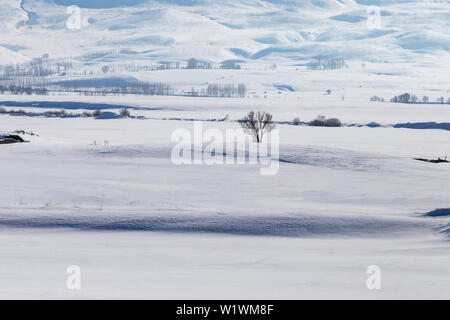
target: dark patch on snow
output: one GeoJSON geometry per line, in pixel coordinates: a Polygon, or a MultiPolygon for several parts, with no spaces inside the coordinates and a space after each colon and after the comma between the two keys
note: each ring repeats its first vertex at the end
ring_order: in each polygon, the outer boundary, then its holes
{"type": "Polygon", "coordinates": [[[94,110],[117,109],[122,109],[145,110],[162,110],[162,108],[139,107],[127,106],[127,105],[95,103],[75,102],[69,101],[65,102],[45,101],[31,101],[27,102],[7,101],[0,101],[0,106],[11,107],[31,107],[35,108],[56,109],[64,109],[77,110],[81,109],[88,110],[94,110]]]}
{"type": "Polygon", "coordinates": [[[425,162],[432,163],[449,163],[450,161],[449,161],[446,159],[440,159],[442,158],[434,159],[417,158],[414,158],[414,160],[425,162]]]}
{"type": "Polygon", "coordinates": [[[127,118],[123,116],[115,113],[113,112],[102,112],[100,116],[96,117],[95,119],[103,120],[114,119],[120,119],[127,118]]]}
{"type": "Polygon", "coordinates": [[[431,129],[450,130],[450,123],[438,123],[434,122],[412,123],[402,123],[391,125],[383,125],[379,123],[375,122],[371,122],[367,124],[360,124],[354,123],[352,124],[348,124],[347,127],[368,127],[372,128],[387,127],[399,128],[414,129],[431,129]]]}
{"type": "Polygon", "coordinates": [[[381,127],[382,125],[378,123],[374,122],[371,122],[365,126],[373,128],[377,127],[381,127]]]}
{"type": "Polygon", "coordinates": [[[363,21],[364,21],[368,18],[362,16],[356,15],[346,14],[343,14],[335,16],[329,18],[337,21],[340,21],[352,23],[357,23],[363,21]]]}
{"type": "Polygon", "coordinates": [[[19,143],[28,142],[18,135],[14,134],[7,134],[5,135],[0,135],[0,144],[6,144],[19,143]]]}
{"type": "Polygon", "coordinates": [[[293,237],[334,236],[350,237],[354,236],[363,237],[370,237],[377,236],[384,237],[388,234],[395,234],[427,228],[421,222],[402,219],[385,218],[349,217],[301,216],[239,216],[213,215],[215,216],[193,217],[182,216],[174,217],[148,216],[135,217],[113,216],[104,217],[94,216],[81,216],[59,217],[52,216],[14,217],[0,217],[0,226],[22,228],[71,228],[85,230],[125,231],[150,231],[188,233],[210,233],[240,235],[293,237]]]}
{"type": "Polygon", "coordinates": [[[0,46],[4,47],[12,51],[17,52],[21,51],[22,50],[28,49],[29,48],[24,46],[18,45],[13,45],[5,44],[1,43],[0,46]]]}
{"type": "Polygon", "coordinates": [[[286,85],[274,85],[275,88],[281,91],[286,91],[295,92],[295,90],[292,86],[286,85]]]}
{"type": "Polygon", "coordinates": [[[450,130],[450,123],[443,123],[429,122],[425,122],[423,123],[406,123],[396,124],[392,127],[397,128],[420,129],[433,129],[450,130]]]}
{"type": "Polygon", "coordinates": [[[357,123],[350,124],[345,125],[348,127],[367,127],[372,128],[387,127],[376,122],[371,122],[367,124],[355,124],[357,123]]]}
{"type": "Polygon", "coordinates": [[[450,208],[439,208],[441,209],[436,209],[427,213],[424,214],[424,216],[431,217],[450,217],[450,208]]]}
{"type": "Polygon", "coordinates": [[[129,86],[135,84],[139,82],[136,78],[130,77],[111,77],[107,78],[103,78],[81,79],[60,81],[52,84],[58,85],[63,87],[86,88],[92,88],[115,87],[124,87],[129,86]]]}
{"type": "Polygon", "coordinates": [[[247,51],[237,48],[230,48],[229,50],[237,56],[244,57],[244,58],[248,58],[250,57],[250,53],[247,52],[247,51]]]}

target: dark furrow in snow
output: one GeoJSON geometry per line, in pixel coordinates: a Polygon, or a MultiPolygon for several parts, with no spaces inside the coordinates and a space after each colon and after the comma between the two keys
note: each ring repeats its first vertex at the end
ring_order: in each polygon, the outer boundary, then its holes
{"type": "Polygon", "coordinates": [[[184,216],[175,217],[147,216],[130,217],[122,216],[69,216],[65,217],[59,216],[41,216],[0,216],[0,227],[27,228],[71,228],[85,230],[125,231],[149,231],[195,233],[210,233],[240,235],[297,237],[328,236],[351,237],[384,237],[395,234],[431,230],[433,225],[431,222],[426,223],[414,218],[372,218],[360,216],[352,217],[304,216],[207,216],[200,217],[184,216]]]}

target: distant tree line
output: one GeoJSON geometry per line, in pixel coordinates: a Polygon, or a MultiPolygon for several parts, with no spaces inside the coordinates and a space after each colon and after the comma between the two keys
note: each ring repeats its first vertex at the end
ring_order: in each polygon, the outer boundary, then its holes
{"type": "Polygon", "coordinates": [[[241,66],[235,62],[229,61],[221,63],[220,68],[223,69],[227,69],[240,70],[241,68],[241,66]]]}
{"type": "MultiPolygon", "coordinates": [[[[218,65],[214,66],[211,62],[204,61],[194,58],[190,58],[185,65],[179,62],[166,62],[157,64],[145,65],[141,65],[129,64],[121,67],[126,71],[131,72],[140,72],[157,71],[168,70],[191,69],[229,69],[240,70],[242,66],[233,61],[227,61],[223,62],[218,65]]],[[[110,66],[108,70],[113,70],[120,69],[120,67],[115,66],[110,66]]]]}
{"type": "Polygon", "coordinates": [[[310,70],[332,70],[339,69],[348,68],[348,66],[344,59],[318,59],[317,60],[313,60],[307,63],[307,68],[310,70]]]}
{"type": "Polygon", "coordinates": [[[1,75],[0,75],[3,80],[6,80],[12,78],[26,77],[29,78],[36,78],[45,77],[61,73],[62,71],[66,71],[72,69],[73,67],[72,63],[68,62],[61,61],[52,63],[49,59],[49,55],[45,53],[42,57],[36,58],[29,62],[21,64],[9,64],[3,67],[1,75]]]}
{"type": "Polygon", "coordinates": [[[195,96],[218,97],[223,97],[227,98],[236,97],[244,98],[247,94],[247,88],[245,84],[238,84],[237,86],[233,84],[223,84],[211,83],[204,89],[199,90],[193,87],[189,93],[190,96],[195,96]]]}
{"type": "Polygon", "coordinates": [[[67,87],[67,86],[58,88],[56,91],[75,92],[81,95],[89,96],[110,95],[110,94],[117,95],[122,94],[145,95],[160,95],[158,96],[173,95],[173,89],[167,84],[159,82],[160,83],[133,83],[126,86],[120,86],[95,88],[91,88],[67,87]]]}
{"type": "Polygon", "coordinates": [[[127,86],[117,87],[86,88],[72,87],[69,86],[49,85],[45,87],[40,86],[38,87],[22,86],[12,85],[6,86],[0,85],[0,94],[9,93],[15,95],[47,95],[51,92],[73,92],[81,94],[79,95],[92,96],[98,96],[112,94],[124,94],[147,95],[169,95],[173,94],[173,90],[169,85],[162,83],[138,83],[134,84],[131,84],[127,86]]]}
{"type": "MultiPolygon", "coordinates": [[[[205,61],[199,60],[195,58],[192,58],[188,60],[186,67],[186,69],[214,69],[212,63],[205,61]]],[[[222,62],[218,68],[221,69],[233,69],[240,70],[241,66],[235,62],[233,61],[224,61],[226,62],[222,62]]]]}
{"type": "Polygon", "coordinates": [[[318,117],[310,122],[309,121],[309,126],[331,127],[341,127],[342,125],[341,121],[339,119],[335,118],[330,118],[328,119],[324,116],[323,115],[319,115],[318,117]]]}
{"type": "MultiPolygon", "coordinates": [[[[328,127],[343,127],[342,123],[339,119],[335,118],[327,118],[323,115],[319,115],[313,120],[309,122],[307,122],[303,123],[309,126],[328,127]]],[[[295,117],[291,123],[292,125],[296,126],[300,126],[302,123],[299,117],[295,117]]]]}
{"type": "MultiPolygon", "coordinates": [[[[189,59],[185,64],[178,62],[160,62],[159,64],[138,66],[134,65],[111,65],[105,64],[98,66],[94,69],[86,69],[78,68],[74,70],[72,63],[65,60],[51,61],[48,54],[44,55],[29,62],[22,64],[0,66],[0,94],[8,93],[14,95],[47,95],[51,92],[74,92],[81,95],[92,96],[128,94],[143,95],[172,95],[176,93],[169,85],[161,82],[155,83],[138,82],[119,86],[108,85],[99,88],[94,85],[83,85],[83,87],[58,83],[57,77],[72,76],[82,76],[90,78],[95,74],[106,74],[116,72],[116,68],[120,71],[124,69],[130,72],[181,69],[242,69],[237,61],[229,60],[215,66],[211,63],[194,58],[189,59]]],[[[243,84],[209,84],[206,88],[198,89],[193,88],[188,92],[183,91],[179,94],[194,96],[223,97],[246,97],[248,88],[243,84]]],[[[84,55],[79,59],[90,60],[117,53],[116,51],[102,51],[84,55]]],[[[120,49],[120,53],[135,53],[120,49]]]]}
{"type": "MultiPolygon", "coordinates": [[[[426,103],[430,102],[430,98],[427,96],[423,96],[420,100],[415,94],[405,93],[397,96],[394,96],[391,100],[391,102],[398,103],[420,103],[418,102],[426,103]]],[[[439,103],[444,104],[446,101],[448,105],[449,103],[450,105],[450,97],[446,100],[443,96],[436,98],[436,102],[439,103]]]]}
{"type": "Polygon", "coordinates": [[[404,94],[396,96],[391,99],[391,102],[400,103],[414,103],[418,102],[418,98],[416,95],[407,93],[404,93],[404,94]]]}
{"type": "Polygon", "coordinates": [[[152,71],[171,70],[182,69],[181,63],[179,62],[170,62],[166,63],[157,64],[149,65],[138,65],[130,64],[125,66],[125,70],[131,72],[145,72],[152,71]]]}
{"type": "Polygon", "coordinates": [[[192,59],[189,59],[187,64],[186,69],[212,69],[212,64],[208,62],[202,61],[194,58],[190,58],[192,59]]]}
{"type": "Polygon", "coordinates": [[[17,85],[10,84],[12,85],[6,86],[0,85],[0,92],[1,94],[8,93],[15,95],[33,95],[31,94],[40,95],[48,95],[49,91],[47,88],[43,87],[18,86],[17,85]]]}
{"type": "Polygon", "coordinates": [[[371,101],[380,102],[384,102],[385,100],[384,98],[376,96],[377,95],[375,95],[371,97],[370,100],[371,101]]]}
{"type": "Polygon", "coordinates": [[[234,97],[245,98],[247,94],[247,88],[245,84],[238,84],[237,86],[233,84],[218,84],[216,83],[208,84],[206,88],[199,89],[193,88],[187,92],[177,93],[172,89],[170,85],[161,82],[153,83],[138,82],[122,86],[85,87],[61,85],[57,83],[50,83],[44,86],[21,86],[12,84],[7,86],[0,85],[0,94],[8,93],[14,95],[48,95],[52,92],[71,92],[86,96],[126,95],[124,94],[141,95],[154,95],[163,96],[179,94],[200,97],[221,97],[230,98],[234,97]]]}

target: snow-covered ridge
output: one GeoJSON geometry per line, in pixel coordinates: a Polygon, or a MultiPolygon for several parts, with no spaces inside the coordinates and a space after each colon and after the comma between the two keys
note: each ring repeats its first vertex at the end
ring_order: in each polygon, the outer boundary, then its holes
{"type": "Polygon", "coordinates": [[[2,26],[8,29],[12,29],[18,27],[22,24],[28,20],[28,16],[26,12],[22,9],[22,0],[2,0],[0,3],[0,19],[2,26]]]}
{"type": "Polygon", "coordinates": [[[19,53],[13,51],[9,49],[2,46],[0,46],[0,65],[17,64],[21,64],[30,61],[30,58],[27,57],[19,53]]]}
{"type": "Polygon", "coordinates": [[[0,42],[24,47],[21,52],[33,58],[48,52],[52,57],[75,56],[94,51],[109,50],[113,48],[129,48],[145,54],[138,56],[122,56],[120,60],[147,59],[184,61],[192,56],[217,61],[231,59],[256,60],[285,59],[294,63],[299,60],[317,57],[337,57],[349,59],[400,61],[407,61],[428,53],[445,54],[450,48],[450,39],[448,35],[450,16],[449,3],[445,1],[341,0],[306,1],[256,0],[235,0],[220,2],[208,0],[194,1],[125,1],[126,7],[120,7],[118,2],[99,1],[94,7],[90,1],[69,1],[81,7],[81,30],[69,30],[65,25],[71,14],[65,11],[69,2],[60,0],[29,0],[17,1],[9,0],[1,3],[0,21],[7,26],[7,31],[0,36],[0,42]],[[376,5],[379,9],[380,20],[370,20],[376,12],[367,11],[369,7],[376,5]]]}

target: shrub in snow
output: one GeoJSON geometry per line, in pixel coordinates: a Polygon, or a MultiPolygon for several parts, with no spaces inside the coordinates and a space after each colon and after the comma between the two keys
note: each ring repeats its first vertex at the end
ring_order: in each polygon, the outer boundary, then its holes
{"type": "Polygon", "coordinates": [[[7,111],[7,113],[12,114],[24,114],[28,113],[26,111],[22,109],[17,109],[19,110],[11,110],[7,111]]]}
{"type": "Polygon", "coordinates": [[[128,109],[124,108],[125,109],[122,109],[119,111],[120,115],[126,117],[130,117],[131,115],[128,109]]]}
{"type": "Polygon", "coordinates": [[[59,111],[46,111],[43,113],[44,115],[55,116],[62,116],[66,114],[66,113],[65,109],[63,109],[59,111]]]}
{"type": "Polygon", "coordinates": [[[320,114],[317,118],[309,123],[309,126],[326,126],[326,117],[321,115],[320,114]]]}
{"type": "Polygon", "coordinates": [[[309,126],[313,126],[332,127],[341,127],[342,125],[341,121],[339,119],[335,118],[326,119],[326,117],[320,115],[314,120],[309,123],[309,126]]]}
{"type": "Polygon", "coordinates": [[[341,121],[339,119],[335,118],[331,118],[326,120],[326,126],[329,127],[341,127],[342,125],[341,121]]]}
{"type": "Polygon", "coordinates": [[[293,119],[293,125],[297,125],[296,126],[300,125],[300,121],[299,117],[297,117],[293,119]]]}

